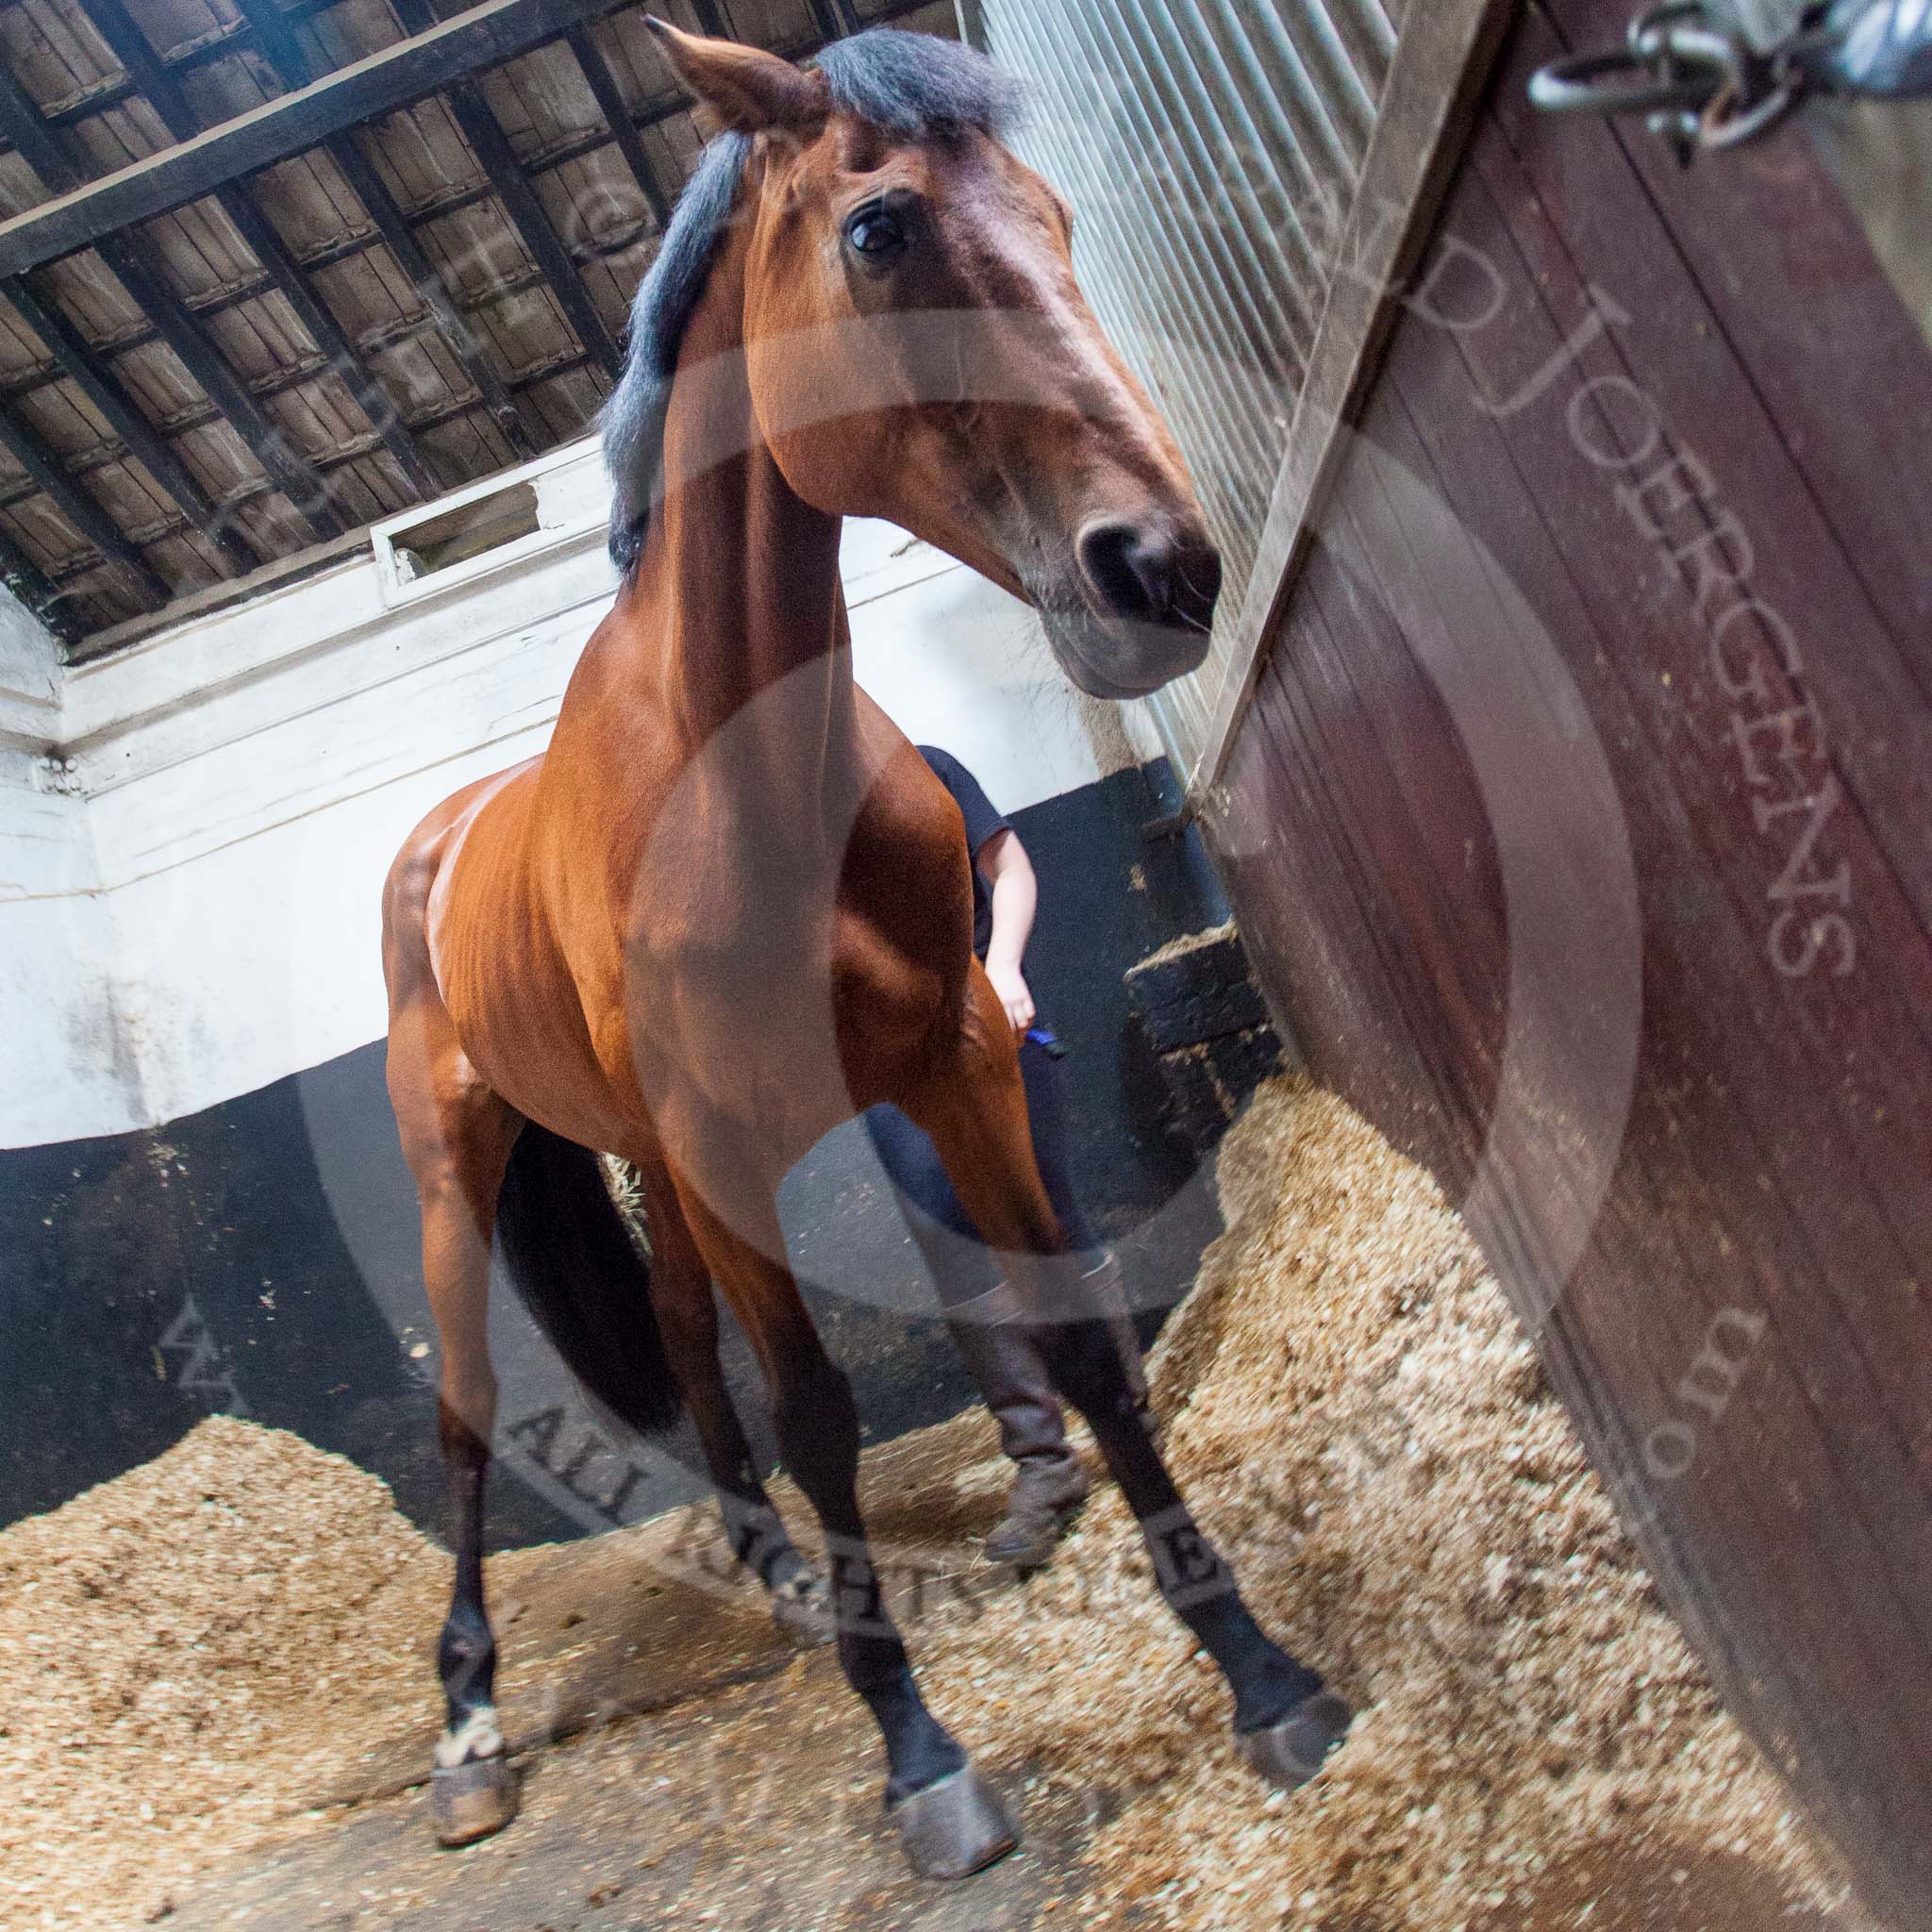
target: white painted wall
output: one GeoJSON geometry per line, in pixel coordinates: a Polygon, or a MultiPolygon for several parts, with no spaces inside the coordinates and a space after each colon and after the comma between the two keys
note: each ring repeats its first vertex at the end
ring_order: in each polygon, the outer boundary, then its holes
{"type": "MultiPolygon", "coordinates": [[[[0,1146],[27,1145],[158,1124],[367,1043],[386,1029],[377,949],[379,884],[397,844],[422,813],[458,786],[542,748],[573,662],[615,589],[603,545],[605,497],[595,445],[585,443],[534,467],[546,541],[502,569],[440,590],[417,583],[394,608],[373,554],[151,638],[102,662],[60,672],[50,642],[20,608],[0,608],[0,1146]]],[[[850,525],[843,564],[859,680],[915,740],[943,743],[974,769],[1002,809],[1016,809],[1083,785],[1139,758],[1115,710],[1079,698],[1058,675],[1032,613],[974,575],[889,525],[850,525]]]]}

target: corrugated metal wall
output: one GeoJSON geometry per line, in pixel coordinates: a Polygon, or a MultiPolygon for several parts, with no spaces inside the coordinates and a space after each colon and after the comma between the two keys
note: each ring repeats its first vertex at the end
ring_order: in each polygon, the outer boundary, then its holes
{"type": "Polygon", "coordinates": [[[1328,284],[1331,243],[1351,206],[1396,38],[1397,0],[960,0],[965,35],[1036,86],[1035,112],[1017,146],[1076,203],[1075,260],[1097,313],[1167,409],[1225,555],[1228,575],[1216,647],[1200,672],[1154,701],[1170,751],[1190,774],[1204,745],[1228,655],[1227,629],[1247,584],[1328,284]]]}

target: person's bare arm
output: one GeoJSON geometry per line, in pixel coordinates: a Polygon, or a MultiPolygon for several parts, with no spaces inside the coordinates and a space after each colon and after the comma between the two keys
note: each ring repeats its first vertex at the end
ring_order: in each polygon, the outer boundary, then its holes
{"type": "Polygon", "coordinates": [[[1011,827],[1003,827],[981,846],[976,862],[991,885],[991,929],[985,967],[1016,1031],[1025,1031],[1035,1017],[1035,1005],[1021,970],[1038,903],[1038,881],[1024,847],[1011,827]]]}

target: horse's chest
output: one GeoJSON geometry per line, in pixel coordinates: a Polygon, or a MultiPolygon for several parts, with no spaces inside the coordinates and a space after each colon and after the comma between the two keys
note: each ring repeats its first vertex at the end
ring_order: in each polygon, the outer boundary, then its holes
{"type": "Polygon", "coordinates": [[[630,1040],[645,1064],[647,1091],[702,1092],[711,1108],[734,1118],[796,1119],[816,1131],[896,1090],[959,1003],[971,941],[966,921],[948,917],[947,894],[909,861],[882,891],[891,870],[871,854],[857,891],[841,867],[789,854],[774,839],[763,851],[689,875],[677,891],[641,905],[629,945],[626,996],[630,1040]]]}

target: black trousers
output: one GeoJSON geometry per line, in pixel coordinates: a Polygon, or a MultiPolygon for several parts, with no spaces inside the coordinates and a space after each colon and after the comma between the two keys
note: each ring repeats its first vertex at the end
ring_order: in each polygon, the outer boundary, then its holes
{"type": "MultiPolygon", "coordinates": [[[[1003,1276],[996,1251],[988,1247],[958,1197],[931,1139],[896,1108],[883,1104],[866,1111],[865,1124],[883,1167],[901,1191],[909,1226],[932,1274],[943,1307],[949,1311],[998,1286],[1003,1276]]],[[[1101,1259],[1103,1244],[1074,1191],[1068,1158],[1058,1062],[1030,1035],[1021,1042],[1020,1060],[1037,1163],[1048,1195],[1072,1247],[1091,1267],[1101,1259]]]]}

